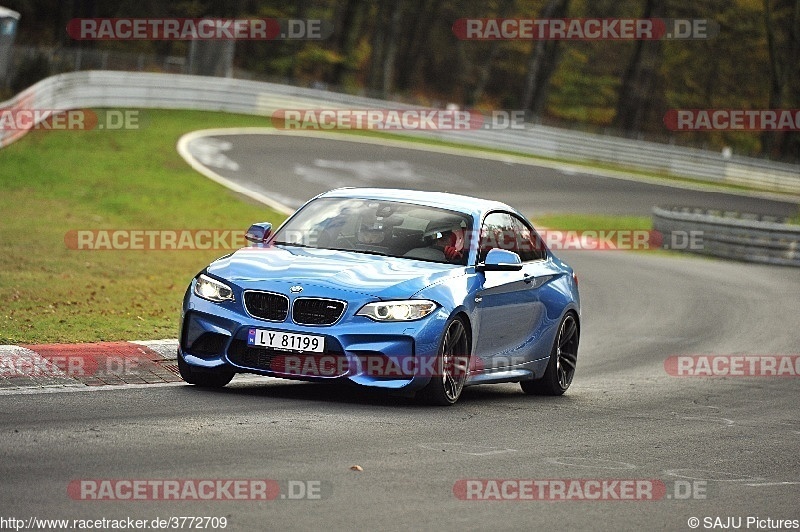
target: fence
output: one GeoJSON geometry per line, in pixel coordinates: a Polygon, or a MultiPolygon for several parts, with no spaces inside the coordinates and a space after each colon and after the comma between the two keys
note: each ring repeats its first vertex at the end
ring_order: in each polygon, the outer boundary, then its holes
{"type": "MultiPolygon", "coordinates": [[[[316,89],[237,79],[140,72],[94,71],[81,71],[57,75],[43,80],[6,102],[0,103],[0,109],[24,106],[38,109],[94,107],[161,108],[223,111],[268,116],[276,109],[337,107],[356,108],[415,108],[414,106],[316,89]]],[[[718,183],[745,185],[766,190],[800,194],[800,164],[788,164],[735,156],[727,158],[720,153],[643,141],[618,138],[566,130],[546,126],[527,124],[524,130],[413,131],[409,134],[454,142],[513,151],[539,156],[579,162],[590,162],[619,165],[626,168],[718,183]]],[[[26,131],[5,131],[0,128],[0,147],[20,138],[26,131]]]]}
{"type": "Polygon", "coordinates": [[[785,220],[770,216],[683,207],[653,207],[654,229],[662,233],[666,241],[673,232],[684,235],[692,231],[697,231],[703,244],[695,248],[689,247],[688,251],[737,260],[800,267],[800,225],[787,224],[785,220]]]}

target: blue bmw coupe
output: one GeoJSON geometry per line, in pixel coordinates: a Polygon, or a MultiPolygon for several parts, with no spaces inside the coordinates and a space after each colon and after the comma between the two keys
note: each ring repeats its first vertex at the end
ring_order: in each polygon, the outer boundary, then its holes
{"type": "Polygon", "coordinates": [[[184,298],[178,360],[181,376],[186,382],[205,387],[223,387],[238,373],[317,381],[337,379],[417,397],[431,404],[450,405],[458,400],[465,385],[518,381],[526,394],[562,395],[569,387],[575,374],[580,331],[580,308],[577,278],[571,267],[552,254],[523,215],[503,203],[446,193],[383,189],[347,188],[324,193],[307,202],[274,232],[269,223],[255,223],[245,234],[250,245],[213,262],[193,279],[184,298]]]}

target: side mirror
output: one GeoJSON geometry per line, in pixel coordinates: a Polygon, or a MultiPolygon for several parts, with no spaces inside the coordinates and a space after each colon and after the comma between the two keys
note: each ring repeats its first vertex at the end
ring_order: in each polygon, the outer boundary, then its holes
{"type": "Polygon", "coordinates": [[[245,235],[245,239],[250,242],[259,244],[265,242],[269,237],[271,233],[272,225],[273,224],[265,222],[263,223],[256,223],[250,226],[245,235]]]}
{"type": "Polygon", "coordinates": [[[519,255],[512,251],[495,248],[490,250],[487,254],[484,262],[477,265],[476,270],[481,272],[492,271],[520,271],[522,268],[522,262],[519,255]]]}

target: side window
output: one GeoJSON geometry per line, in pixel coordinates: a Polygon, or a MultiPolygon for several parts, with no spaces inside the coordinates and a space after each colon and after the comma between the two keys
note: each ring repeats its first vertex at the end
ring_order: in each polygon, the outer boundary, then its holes
{"type": "Polygon", "coordinates": [[[499,248],[517,252],[517,246],[514,228],[514,222],[510,214],[502,212],[496,212],[490,214],[485,218],[481,228],[478,262],[484,261],[489,250],[499,248]]]}
{"type": "Polygon", "coordinates": [[[520,256],[523,262],[538,260],[545,258],[544,247],[538,236],[526,223],[516,216],[512,216],[514,227],[514,232],[516,236],[517,249],[515,250],[520,256]]]}

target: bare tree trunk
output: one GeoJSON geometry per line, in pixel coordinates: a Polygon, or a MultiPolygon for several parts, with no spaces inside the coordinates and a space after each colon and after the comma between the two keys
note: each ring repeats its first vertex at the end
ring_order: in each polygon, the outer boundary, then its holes
{"type": "MultiPolygon", "coordinates": [[[[95,0],[75,0],[70,2],[72,10],[72,18],[92,18],[97,17],[97,5],[95,0]]],[[[78,41],[78,47],[81,48],[93,49],[97,47],[97,43],[94,41],[88,40],[90,41],[78,41]]],[[[67,44],[70,39],[66,38],[66,34],[63,30],[63,26],[61,26],[56,34],[57,35],[63,35],[67,44]]]]}
{"type": "Polygon", "coordinates": [[[388,35],[388,40],[386,46],[386,55],[383,67],[383,76],[382,97],[387,98],[392,91],[394,87],[395,66],[397,55],[399,29],[401,17],[400,1],[393,3],[390,19],[390,25],[388,35]]]}
{"type": "MultiPolygon", "coordinates": [[[[536,107],[541,109],[544,89],[555,68],[557,62],[556,58],[559,46],[559,41],[550,41],[538,40],[535,44],[528,63],[521,105],[522,109],[532,109],[536,107]]],[[[541,13],[540,18],[552,18],[565,16],[569,7],[569,0],[550,0],[541,13]]]]}
{"type": "MultiPolygon", "coordinates": [[[[789,55],[786,61],[785,84],[787,92],[787,107],[800,108],[800,0],[794,0],[791,23],[789,27],[789,55]]],[[[780,147],[780,155],[795,162],[800,161],[800,132],[796,131],[783,132],[783,137],[780,147]]]]}
{"type": "MultiPolygon", "coordinates": [[[[477,73],[477,81],[472,90],[468,92],[465,103],[469,107],[477,104],[482,97],[490,76],[492,67],[501,49],[502,41],[496,40],[492,42],[490,53],[485,56],[485,60],[478,66],[477,73]]],[[[507,17],[513,10],[515,4],[515,0],[505,0],[502,5],[499,14],[501,18],[507,17]]]]}
{"type": "MultiPolygon", "coordinates": [[[[289,75],[290,79],[294,80],[297,79],[299,61],[298,60],[298,51],[300,47],[298,42],[292,43],[290,40],[289,44],[293,44],[290,49],[291,51],[290,55],[291,59],[290,62],[289,75]]],[[[300,3],[292,15],[298,19],[302,20],[307,18],[307,7],[305,3],[300,3]]],[[[241,47],[242,43],[237,42],[237,47],[241,47]]],[[[247,46],[252,48],[252,43],[248,43],[247,46]]]]}
{"type": "MultiPolygon", "coordinates": [[[[769,83],[769,108],[774,109],[781,109],[785,104],[796,105],[800,102],[797,94],[789,94],[791,87],[790,81],[794,78],[795,84],[800,76],[800,12],[800,0],[794,0],[793,5],[789,4],[791,11],[791,18],[788,22],[786,45],[779,49],[776,36],[776,23],[773,16],[771,0],[764,0],[764,20],[768,47],[770,76],[769,83]],[[785,54],[782,58],[781,51],[785,54]]],[[[761,134],[762,152],[766,154],[772,154],[776,146],[780,146],[780,152],[789,155],[788,150],[792,143],[792,138],[799,135],[795,132],[776,132],[766,131],[761,134]],[[781,135],[783,137],[782,142],[778,141],[781,135]]],[[[800,142],[795,137],[794,144],[800,142]]]]}
{"type": "MultiPolygon", "coordinates": [[[[635,44],[634,53],[623,76],[617,106],[615,121],[616,126],[627,133],[639,130],[652,102],[653,96],[651,92],[654,88],[657,72],[661,59],[662,44],[660,40],[650,41],[638,40],[635,44]]],[[[665,8],[664,4],[665,0],[648,0],[642,18],[650,18],[663,16],[665,8]]]]}
{"type": "Polygon", "coordinates": [[[354,40],[352,36],[359,31],[357,22],[359,6],[363,6],[356,0],[348,0],[345,6],[343,14],[339,26],[341,30],[336,39],[336,49],[342,57],[342,61],[337,64],[334,68],[331,81],[335,85],[341,85],[347,69],[346,63],[349,59],[352,53],[353,43],[354,40]]]}
{"type": "Polygon", "coordinates": [[[428,39],[435,27],[439,22],[439,12],[443,0],[420,0],[416,10],[417,14],[414,21],[409,27],[408,34],[406,40],[407,46],[405,46],[406,51],[403,55],[397,83],[399,89],[405,89],[412,86],[423,78],[422,65],[424,52],[428,49],[429,45],[428,39]]]}
{"type": "MultiPolygon", "coordinates": [[[[764,20],[767,39],[769,59],[769,70],[770,72],[768,102],[769,108],[776,109],[780,107],[781,103],[781,73],[776,50],[774,26],[772,21],[771,6],[770,0],[764,0],[764,20]]],[[[764,131],[761,135],[762,152],[769,154],[772,150],[772,146],[774,141],[774,132],[764,131]]]]}
{"type": "Polygon", "coordinates": [[[371,51],[369,73],[367,84],[370,90],[377,91],[382,87],[383,64],[385,59],[385,36],[389,30],[387,21],[388,9],[393,0],[380,0],[377,5],[377,9],[371,42],[371,51]]]}

